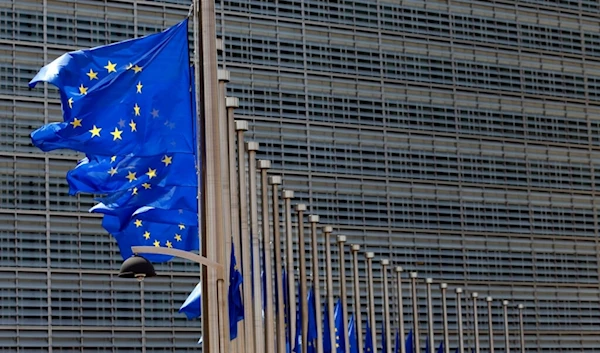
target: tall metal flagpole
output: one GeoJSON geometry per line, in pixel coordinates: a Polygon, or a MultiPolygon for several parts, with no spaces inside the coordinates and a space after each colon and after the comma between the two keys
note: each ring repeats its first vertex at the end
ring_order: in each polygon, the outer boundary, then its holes
{"type": "Polygon", "coordinates": [[[487,302],[488,324],[489,346],[489,353],[494,353],[494,341],[493,324],[492,309],[492,305],[493,297],[489,296],[485,298],[487,302]]]}
{"type": "Polygon", "coordinates": [[[343,315],[343,330],[342,334],[344,339],[344,346],[346,351],[349,351],[349,345],[348,324],[349,318],[348,313],[347,292],[346,283],[345,260],[345,248],[346,236],[342,235],[337,235],[338,249],[339,263],[340,283],[340,292],[342,305],[343,315]]]}
{"type": "Polygon", "coordinates": [[[287,281],[288,291],[289,300],[288,301],[288,324],[290,328],[289,332],[290,334],[290,343],[295,342],[297,326],[296,325],[296,303],[295,274],[293,250],[292,225],[291,214],[291,200],[294,196],[294,192],[291,190],[282,190],[282,198],[284,199],[285,217],[286,241],[286,251],[287,273],[287,281]]]}
{"type": "Polygon", "coordinates": [[[504,321],[505,351],[505,353],[510,353],[510,346],[509,331],[508,316],[507,307],[509,303],[508,300],[503,300],[502,305],[503,305],[504,321]]]}
{"type": "Polygon", "coordinates": [[[307,296],[308,292],[306,270],[306,259],[304,255],[306,255],[304,233],[304,212],[306,209],[306,204],[297,204],[296,207],[298,222],[299,261],[300,287],[300,295],[298,300],[301,314],[301,323],[302,325],[301,330],[302,340],[301,349],[302,353],[307,353],[307,349],[308,339],[307,335],[308,331],[308,311],[307,296]]]}
{"type": "MultiPolygon", "coordinates": [[[[234,109],[239,106],[239,99],[235,97],[226,97],[228,140],[229,169],[230,189],[231,220],[232,228],[232,235],[236,258],[241,262],[241,231],[239,195],[240,191],[239,187],[238,178],[236,172],[236,123],[234,119],[234,109]]],[[[238,327],[238,339],[236,339],[236,350],[240,353],[245,353],[247,344],[245,326],[245,320],[242,320],[237,323],[238,327]]],[[[243,290],[242,295],[243,298],[243,290]]]]}
{"type": "Polygon", "coordinates": [[[382,353],[391,353],[392,351],[390,316],[389,292],[388,291],[388,279],[387,268],[389,264],[389,259],[382,259],[380,263],[382,267],[382,275],[384,295],[384,318],[385,336],[384,338],[386,341],[387,352],[382,353]]]}
{"type": "Polygon", "coordinates": [[[248,122],[240,120],[235,122],[235,126],[237,133],[237,153],[238,169],[237,167],[239,185],[238,200],[240,208],[240,244],[242,273],[246,281],[242,284],[244,308],[244,318],[243,322],[244,326],[245,338],[248,351],[258,348],[255,346],[254,319],[254,306],[252,303],[252,282],[253,278],[251,261],[250,246],[251,241],[248,226],[248,207],[247,192],[246,169],[246,158],[245,153],[244,132],[248,130],[248,122]]]}
{"type": "Polygon", "coordinates": [[[403,269],[400,265],[395,268],[397,280],[396,284],[397,286],[398,315],[400,336],[400,349],[401,353],[406,353],[405,343],[405,334],[403,304],[402,281],[401,275],[403,271],[403,269]]]}
{"type": "Polygon", "coordinates": [[[440,286],[442,297],[442,302],[443,324],[444,347],[444,353],[450,353],[449,342],[449,336],[448,319],[447,296],[446,291],[447,293],[447,283],[441,283],[440,286]]]}
{"type": "Polygon", "coordinates": [[[479,329],[477,305],[478,292],[474,292],[470,295],[472,296],[473,310],[474,333],[475,353],[480,353],[479,329]]]}
{"type": "Polygon", "coordinates": [[[525,347],[524,326],[523,313],[524,305],[522,304],[518,304],[519,318],[519,323],[520,343],[520,352],[523,353],[525,352],[525,347]]]}
{"type": "MultiPolygon", "coordinates": [[[[311,224],[311,234],[312,256],[313,286],[317,326],[317,353],[323,353],[323,332],[321,327],[323,322],[322,317],[322,309],[320,291],[320,287],[321,283],[320,278],[320,273],[318,255],[317,229],[317,224],[319,221],[319,215],[310,215],[309,220],[311,224]]],[[[330,343],[334,344],[335,341],[330,343]]],[[[333,321],[333,318],[329,319],[333,321]]]]}
{"type": "Polygon", "coordinates": [[[463,331],[462,312],[461,295],[463,291],[462,288],[456,288],[455,293],[456,291],[456,305],[457,315],[458,333],[459,353],[464,353],[464,346],[463,331]]]}
{"type": "MultiPolygon", "coordinates": [[[[376,336],[375,312],[374,295],[373,275],[372,264],[372,260],[374,257],[374,252],[366,252],[365,254],[367,269],[367,274],[368,306],[368,310],[369,314],[367,318],[370,327],[373,345],[373,353],[377,353],[376,336]]],[[[384,298],[388,294],[384,293],[384,298]]],[[[384,307],[385,310],[385,304],[384,307]]]]}
{"type": "Polygon", "coordinates": [[[356,244],[351,245],[351,249],[353,256],[354,293],[354,305],[355,325],[357,336],[357,342],[360,352],[364,346],[363,344],[362,323],[361,313],[360,296],[359,277],[358,264],[358,252],[360,249],[360,245],[356,244]]]}
{"type": "Polygon", "coordinates": [[[285,352],[286,342],[285,319],[284,306],[282,269],[283,269],[281,246],[279,214],[279,196],[278,187],[281,183],[281,176],[271,176],[269,181],[272,186],[272,206],[274,239],[273,240],[274,244],[275,278],[277,297],[276,295],[277,315],[276,319],[277,331],[277,342],[278,352],[285,352]]]}
{"type": "MultiPolygon", "coordinates": [[[[202,197],[198,200],[203,200],[202,209],[202,225],[203,231],[199,232],[202,255],[207,258],[220,264],[225,264],[225,250],[219,236],[223,229],[222,219],[216,215],[222,209],[220,165],[218,165],[222,143],[219,139],[218,123],[213,120],[218,116],[218,97],[214,94],[217,90],[217,68],[215,8],[213,0],[194,0],[194,29],[197,34],[195,38],[196,83],[197,101],[199,124],[203,133],[203,146],[211,146],[210,150],[202,146],[203,162],[202,166],[203,176],[202,197]]],[[[203,266],[201,270],[203,287],[203,325],[204,349],[210,353],[220,352],[223,347],[219,343],[220,338],[219,331],[220,320],[219,314],[225,310],[219,305],[214,305],[215,302],[221,303],[218,293],[218,288],[224,283],[223,272],[210,267],[203,266]]]]}
{"type": "MultiPolygon", "coordinates": [[[[433,317],[433,307],[432,302],[431,285],[433,282],[433,278],[426,278],[427,305],[428,325],[428,337],[430,350],[435,349],[434,344],[434,338],[433,317]]],[[[431,353],[430,351],[425,353],[431,353]]]]}
{"type": "Polygon", "coordinates": [[[329,331],[330,335],[329,339],[331,343],[333,352],[336,352],[335,347],[336,341],[337,343],[336,336],[335,327],[334,306],[333,283],[332,266],[331,253],[330,236],[333,229],[331,226],[324,226],[323,231],[325,244],[326,266],[326,282],[327,302],[327,306],[329,321],[329,331]]]}
{"type": "Polygon", "coordinates": [[[411,285],[412,295],[413,322],[414,344],[415,352],[421,352],[420,347],[419,320],[418,304],[417,289],[417,284],[416,282],[418,274],[417,272],[410,272],[411,285]]]}
{"type": "Polygon", "coordinates": [[[252,263],[252,268],[255,272],[252,276],[254,294],[253,298],[254,314],[255,352],[264,352],[264,332],[262,314],[262,285],[260,275],[260,243],[258,227],[258,214],[257,185],[256,152],[259,148],[258,142],[248,142],[247,145],[249,169],[248,177],[249,181],[249,204],[251,220],[250,225],[251,225],[252,263]]]}
{"type": "Polygon", "coordinates": [[[272,272],[272,258],[269,219],[268,194],[268,183],[267,170],[271,168],[271,162],[268,160],[259,160],[259,167],[261,171],[261,182],[262,214],[262,232],[263,246],[264,262],[263,266],[265,286],[265,346],[266,352],[275,352],[274,306],[273,297],[272,272]]]}

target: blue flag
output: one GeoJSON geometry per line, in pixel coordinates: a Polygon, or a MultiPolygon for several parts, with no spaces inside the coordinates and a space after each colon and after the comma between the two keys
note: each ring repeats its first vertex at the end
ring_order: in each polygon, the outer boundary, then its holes
{"type": "Polygon", "coordinates": [[[188,319],[192,319],[197,318],[201,316],[201,282],[196,285],[196,286],[185,301],[181,306],[178,313],[184,313],[188,319]]]}
{"type": "Polygon", "coordinates": [[[409,333],[406,338],[405,345],[406,350],[405,348],[406,353],[416,353],[414,352],[413,339],[413,333],[412,328],[409,332],[409,333]]]}
{"type": "Polygon", "coordinates": [[[382,352],[387,352],[387,340],[385,328],[383,321],[381,324],[382,332],[382,352]]]}
{"type": "Polygon", "coordinates": [[[425,351],[425,353],[431,353],[429,340],[427,336],[426,338],[425,351]]]}
{"type": "MultiPolygon", "coordinates": [[[[86,157],[67,175],[70,194],[85,192],[103,195],[90,211],[106,214],[102,226],[117,239],[123,259],[131,255],[130,247],[136,245],[153,245],[159,247],[173,247],[188,251],[198,249],[198,164],[196,140],[197,133],[193,95],[193,80],[189,66],[187,20],[160,33],[99,47],[66,53],[41,69],[28,85],[33,88],[38,82],[49,82],[58,88],[62,105],[63,121],[45,125],[31,133],[32,143],[44,152],[60,149],[69,149],[85,153],[86,157]]],[[[152,262],[168,261],[171,256],[146,256],[152,262]]]]}
{"type": "Polygon", "coordinates": [[[345,335],[344,330],[343,319],[344,321],[343,314],[342,303],[339,297],[335,306],[334,312],[335,330],[336,348],[335,353],[346,353],[345,342],[345,335]]]}
{"type": "Polygon", "coordinates": [[[349,349],[349,353],[357,353],[359,352],[357,335],[356,331],[356,327],[354,317],[355,316],[351,314],[348,327],[349,345],[350,345],[349,349]]]}
{"type": "Polygon", "coordinates": [[[395,344],[394,353],[399,353],[400,351],[400,341],[399,332],[400,331],[396,330],[395,340],[395,344]]]}
{"type": "Polygon", "coordinates": [[[369,323],[370,320],[366,320],[366,332],[364,346],[363,352],[366,353],[372,353],[373,351],[373,339],[369,323]]]}
{"type": "Polygon", "coordinates": [[[437,352],[438,353],[444,353],[444,341],[441,341],[438,347],[437,352]]]}
{"type": "Polygon", "coordinates": [[[236,339],[238,332],[238,322],[244,319],[244,308],[240,288],[243,281],[242,275],[237,267],[233,241],[231,244],[230,267],[230,280],[228,292],[228,304],[229,316],[230,336],[230,340],[236,339]]]}
{"type": "Polygon", "coordinates": [[[283,267],[282,272],[283,293],[284,311],[285,335],[286,351],[287,353],[291,352],[291,333],[290,318],[291,316],[289,310],[289,292],[287,274],[285,267],[284,269],[283,267]]]}
{"type": "Polygon", "coordinates": [[[324,353],[331,353],[332,351],[331,333],[329,325],[330,325],[330,321],[328,309],[326,303],[324,305],[323,326],[323,349],[324,353]]]}

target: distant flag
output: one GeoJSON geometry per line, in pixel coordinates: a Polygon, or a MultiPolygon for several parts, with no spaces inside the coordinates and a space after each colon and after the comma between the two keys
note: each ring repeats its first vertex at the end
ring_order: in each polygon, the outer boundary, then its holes
{"type": "Polygon", "coordinates": [[[396,330],[395,340],[395,344],[394,353],[400,353],[400,341],[399,332],[400,331],[396,330]]]}
{"type": "Polygon", "coordinates": [[[372,336],[369,321],[371,320],[367,320],[366,325],[366,333],[364,345],[364,353],[372,353],[373,351],[373,338],[372,336]]]}
{"type": "Polygon", "coordinates": [[[343,317],[343,312],[341,300],[339,297],[334,308],[335,331],[335,335],[336,343],[335,341],[336,349],[335,353],[346,353],[345,340],[343,334],[344,330],[343,317]]]}
{"type": "Polygon", "coordinates": [[[234,244],[232,240],[231,246],[230,265],[229,273],[230,271],[230,280],[228,292],[228,304],[229,316],[230,336],[230,340],[236,339],[238,332],[238,322],[244,319],[244,308],[240,288],[243,282],[242,275],[237,267],[237,264],[234,249],[234,244]]]}
{"type": "Polygon", "coordinates": [[[284,309],[285,331],[286,353],[291,353],[291,340],[290,319],[291,314],[289,311],[289,299],[290,301],[287,283],[287,275],[286,270],[287,269],[283,268],[282,273],[283,293],[284,309]]]}
{"type": "Polygon", "coordinates": [[[406,338],[405,345],[406,350],[405,348],[406,353],[415,353],[414,350],[413,333],[412,328],[406,338]]]}
{"type": "Polygon", "coordinates": [[[201,282],[196,285],[196,286],[189,295],[185,301],[181,306],[178,313],[184,313],[188,319],[192,319],[200,317],[201,313],[201,282]]]}
{"type": "Polygon", "coordinates": [[[324,306],[323,325],[323,349],[324,353],[331,353],[333,348],[332,349],[332,344],[331,340],[329,323],[330,323],[329,313],[327,309],[326,302],[324,306]]]}
{"type": "Polygon", "coordinates": [[[387,339],[386,335],[385,326],[383,322],[381,323],[382,333],[382,351],[383,353],[387,353],[387,339]]]}
{"type": "MultiPolygon", "coordinates": [[[[188,21],[184,20],[164,32],[99,47],[66,53],[42,68],[28,84],[32,88],[39,82],[49,82],[58,88],[62,105],[63,121],[44,125],[31,133],[32,143],[45,152],[60,149],[69,149],[85,153],[86,157],[72,170],[66,173],[71,195],[81,192],[103,194],[91,211],[106,214],[102,225],[116,238],[124,258],[130,257],[130,246],[139,245],[173,248],[189,251],[198,249],[198,193],[196,127],[193,96],[190,92],[193,85],[189,64],[188,21]],[[185,226],[189,234],[193,229],[197,236],[188,238],[174,231],[180,225],[185,226]],[[139,216],[150,210],[154,214],[141,226],[139,216]]],[[[149,257],[149,261],[168,261],[170,257],[149,257]]]]}
{"type": "Polygon", "coordinates": [[[437,350],[436,353],[444,353],[444,341],[442,340],[439,345],[437,350]]]}
{"type": "Polygon", "coordinates": [[[426,338],[425,353],[431,353],[429,341],[429,339],[427,336],[426,338]]]}
{"type": "Polygon", "coordinates": [[[356,332],[356,327],[354,317],[355,316],[351,314],[348,327],[348,334],[350,347],[349,349],[349,353],[357,353],[359,352],[357,335],[356,332]]]}
{"type": "MultiPolygon", "coordinates": [[[[294,345],[293,352],[300,353],[302,352],[302,321],[301,308],[299,304],[297,307],[296,316],[297,328],[294,339],[294,345]]],[[[300,286],[298,286],[298,296],[299,300],[301,300],[300,295],[301,291],[300,290],[300,286]]]]}

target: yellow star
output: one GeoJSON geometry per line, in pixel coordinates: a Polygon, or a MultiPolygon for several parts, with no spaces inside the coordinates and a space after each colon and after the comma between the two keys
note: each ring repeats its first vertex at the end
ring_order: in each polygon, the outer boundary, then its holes
{"type": "Polygon", "coordinates": [[[137,86],[136,84],[137,92],[135,93],[140,93],[140,94],[142,93],[142,89],[143,85],[142,86],[141,82],[142,81],[138,82],[137,86]]]}
{"type": "Polygon", "coordinates": [[[149,171],[145,174],[150,178],[148,179],[153,179],[151,178],[156,177],[156,169],[153,169],[149,168],[149,171]]]}
{"type": "Polygon", "coordinates": [[[151,234],[149,233],[151,232],[146,231],[143,235],[146,240],[147,240],[149,239],[151,234]]]}
{"type": "Polygon", "coordinates": [[[110,174],[112,176],[117,173],[117,168],[113,167],[112,166],[108,172],[108,174],[110,174]]]}
{"type": "Polygon", "coordinates": [[[131,130],[132,132],[137,131],[136,124],[132,119],[130,123],[129,124],[129,125],[131,128],[131,130]]]}
{"type": "Polygon", "coordinates": [[[185,229],[185,225],[183,224],[179,224],[179,229],[181,230],[185,229]]]}
{"type": "Polygon", "coordinates": [[[93,124],[93,129],[92,129],[88,131],[92,134],[91,138],[95,137],[96,136],[100,137],[100,132],[102,129],[103,128],[99,128],[94,125],[93,124]]]}
{"type": "Polygon", "coordinates": [[[164,166],[167,166],[172,163],[172,158],[174,157],[165,155],[161,161],[166,165],[164,166]]]}
{"type": "Polygon", "coordinates": [[[122,139],[121,135],[123,131],[117,129],[119,128],[115,127],[115,131],[109,133],[112,135],[113,135],[113,141],[118,140],[116,139],[122,140],[122,139]]]}
{"type": "Polygon", "coordinates": [[[146,189],[151,189],[151,184],[147,183],[143,183],[142,186],[146,189]]]}
{"type": "Polygon", "coordinates": [[[87,93],[88,88],[83,86],[83,84],[81,84],[79,88],[79,91],[81,95],[86,95],[87,93]]]}
{"type": "Polygon", "coordinates": [[[98,79],[97,74],[97,72],[94,72],[90,67],[90,71],[87,73],[85,74],[91,79],[89,80],[98,79]]]}
{"type": "Polygon", "coordinates": [[[167,240],[166,243],[166,245],[168,248],[172,248],[173,247],[171,242],[167,240]]]}
{"type": "Polygon", "coordinates": [[[111,63],[109,60],[108,63],[106,66],[103,67],[106,68],[108,71],[108,73],[112,72],[116,72],[116,63],[111,63]]]}
{"type": "Polygon", "coordinates": [[[160,242],[157,240],[155,240],[154,243],[153,243],[155,247],[160,247],[160,242]]]}
{"type": "Polygon", "coordinates": [[[72,105],[74,101],[72,97],[71,96],[68,100],[69,108],[72,108],[72,105]]]}
{"type": "Polygon", "coordinates": [[[181,241],[182,239],[181,235],[177,234],[176,233],[174,237],[177,241],[181,241]]]}
{"type": "Polygon", "coordinates": [[[82,121],[82,119],[80,119],[74,118],[74,120],[69,124],[73,125],[73,128],[80,127],[82,127],[81,123],[82,121]]]}
{"type": "Polygon", "coordinates": [[[134,172],[128,172],[128,175],[126,177],[129,181],[130,182],[134,182],[132,181],[137,180],[136,175],[136,173],[134,172]]]}
{"type": "Polygon", "coordinates": [[[141,227],[142,225],[142,220],[136,219],[134,222],[135,226],[137,227],[141,227]]]}
{"type": "Polygon", "coordinates": [[[138,188],[136,187],[135,186],[132,190],[132,195],[137,195],[138,193],[138,188]]]}
{"type": "Polygon", "coordinates": [[[140,108],[137,104],[137,102],[134,107],[134,113],[136,116],[140,116],[140,108]]]}
{"type": "Polygon", "coordinates": [[[115,162],[117,157],[118,156],[112,156],[111,159],[111,163],[115,162]]]}
{"type": "Polygon", "coordinates": [[[141,67],[136,64],[133,68],[134,72],[137,73],[141,72],[143,68],[144,67],[141,67]]]}

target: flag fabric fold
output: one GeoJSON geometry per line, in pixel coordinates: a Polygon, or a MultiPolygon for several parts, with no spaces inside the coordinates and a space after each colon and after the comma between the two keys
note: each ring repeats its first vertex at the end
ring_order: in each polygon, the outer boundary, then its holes
{"type": "Polygon", "coordinates": [[[342,304],[340,298],[338,298],[334,310],[335,333],[335,337],[336,341],[335,344],[336,348],[335,353],[346,353],[345,341],[345,337],[343,336],[344,330],[343,319],[344,321],[343,314],[342,304]]]}
{"type": "Polygon", "coordinates": [[[372,353],[373,351],[373,339],[371,331],[369,321],[371,320],[366,320],[366,330],[364,346],[363,351],[365,353],[372,353]]]}
{"type": "Polygon", "coordinates": [[[315,304],[314,291],[312,287],[309,291],[307,300],[308,306],[308,321],[307,344],[307,353],[313,353],[317,351],[316,344],[318,333],[318,324],[316,318],[316,311],[317,309],[315,304]]]}
{"type": "Polygon", "coordinates": [[[359,351],[357,335],[355,322],[354,315],[351,315],[350,318],[348,328],[349,345],[350,345],[349,349],[349,353],[358,353],[359,351]]]}
{"type": "Polygon", "coordinates": [[[412,329],[411,329],[406,337],[405,345],[405,349],[406,353],[416,353],[414,352],[413,339],[413,333],[412,329]]]}
{"type": "MultiPolygon", "coordinates": [[[[160,33],[103,46],[66,53],[42,68],[28,84],[32,89],[39,82],[48,82],[58,88],[62,105],[63,121],[45,125],[30,133],[33,144],[45,152],[60,149],[70,149],[87,155],[67,175],[70,195],[83,192],[101,195],[90,211],[104,214],[103,227],[116,238],[123,258],[131,256],[130,247],[134,245],[149,245],[171,247],[189,251],[198,249],[198,164],[196,138],[196,125],[193,91],[193,79],[190,68],[187,19],[160,33]],[[181,225],[185,225],[186,229],[177,229],[181,225]]],[[[149,260],[155,262],[169,261],[170,256],[148,256],[149,260]]]]}
{"type": "Polygon", "coordinates": [[[200,281],[189,295],[185,301],[181,306],[178,313],[184,313],[188,319],[192,319],[197,318],[201,316],[201,288],[202,286],[200,281]]]}

